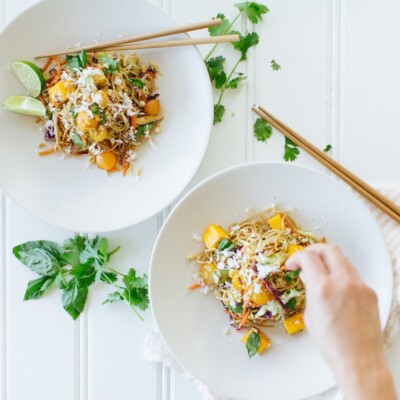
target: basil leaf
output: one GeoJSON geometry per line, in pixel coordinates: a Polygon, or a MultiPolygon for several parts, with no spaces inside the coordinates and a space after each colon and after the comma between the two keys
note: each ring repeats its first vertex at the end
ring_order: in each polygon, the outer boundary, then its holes
{"type": "Polygon", "coordinates": [[[106,53],[102,53],[97,57],[99,58],[99,62],[100,64],[105,66],[105,72],[113,74],[119,71],[119,65],[118,61],[113,58],[113,57],[106,53]]]}
{"type": "Polygon", "coordinates": [[[260,335],[256,332],[253,331],[249,336],[246,342],[246,347],[249,357],[251,358],[256,355],[260,347],[261,342],[260,339],[260,335]]]}
{"type": "Polygon", "coordinates": [[[72,278],[69,282],[67,287],[63,290],[62,297],[62,301],[64,309],[68,312],[71,317],[75,320],[77,319],[83,310],[87,299],[88,289],[86,285],[80,283],[76,278],[72,278]]]}
{"type": "Polygon", "coordinates": [[[96,270],[94,266],[89,264],[77,264],[71,268],[70,273],[72,276],[76,277],[79,282],[84,285],[89,286],[94,283],[96,276],[96,270]]]}
{"type": "Polygon", "coordinates": [[[32,241],[13,247],[13,253],[17,259],[33,271],[41,275],[46,275],[48,276],[56,274],[62,266],[63,267],[66,263],[62,258],[63,248],[54,242],[48,241],[32,241]]]}
{"type": "Polygon", "coordinates": [[[221,251],[226,250],[232,250],[234,247],[234,243],[231,241],[225,238],[221,240],[218,245],[218,249],[221,251]]]}
{"type": "Polygon", "coordinates": [[[35,280],[31,280],[28,284],[24,297],[24,300],[38,299],[43,295],[45,291],[53,286],[55,280],[55,276],[44,276],[35,280]]]}
{"type": "Polygon", "coordinates": [[[236,314],[240,314],[239,315],[243,314],[243,304],[241,303],[237,303],[235,307],[230,306],[232,305],[227,305],[226,308],[236,314]]]}
{"type": "Polygon", "coordinates": [[[294,297],[290,299],[285,305],[290,311],[293,311],[295,308],[297,304],[297,300],[296,297],[294,297]]]}
{"type": "Polygon", "coordinates": [[[143,80],[134,78],[129,78],[130,83],[135,87],[144,88],[144,84],[143,80]]]}
{"type": "Polygon", "coordinates": [[[68,282],[65,277],[63,270],[56,275],[54,283],[56,287],[60,289],[64,289],[68,286],[68,282]]]}

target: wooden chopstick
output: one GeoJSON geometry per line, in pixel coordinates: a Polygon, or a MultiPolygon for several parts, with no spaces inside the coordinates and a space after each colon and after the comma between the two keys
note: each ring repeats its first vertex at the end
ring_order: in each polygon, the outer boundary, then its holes
{"type": "Polygon", "coordinates": [[[128,37],[102,43],[63,50],[46,54],[37,55],[34,59],[45,58],[52,56],[56,56],[68,54],[72,54],[77,53],[85,49],[87,51],[93,51],[102,48],[110,47],[130,43],[152,39],[183,33],[189,32],[214,26],[221,25],[222,20],[218,18],[202,22],[189,24],[176,28],[166,29],[161,31],[138,35],[128,37]]]}
{"type": "Polygon", "coordinates": [[[151,42],[130,44],[126,45],[122,45],[108,48],[103,48],[97,50],[101,51],[116,51],[135,50],[157,48],[176,47],[181,46],[210,44],[221,43],[236,42],[240,39],[239,35],[233,34],[235,35],[211,36],[213,37],[197,38],[182,39],[176,40],[151,42]]]}
{"type": "Polygon", "coordinates": [[[367,199],[378,208],[400,224],[400,207],[398,206],[351,172],[329,156],[286,125],[263,108],[259,106],[259,109],[253,107],[253,111],[272,125],[318,161],[328,169],[344,181],[356,191],[367,199]]]}

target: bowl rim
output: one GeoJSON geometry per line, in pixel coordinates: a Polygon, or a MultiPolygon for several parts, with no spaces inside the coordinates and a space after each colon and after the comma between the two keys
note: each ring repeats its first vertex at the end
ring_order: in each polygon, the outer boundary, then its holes
{"type": "MultiPolygon", "coordinates": [[[[84,226],[71,226],[52,221],[50,218],[30,210],[27,205],[23,205],[7,190],[0,186],[0,193],[2,193],[23,210],[29,214],[42,221],[56,227],[76,232],[88,233],[97,232],[112,232],[138,225],[150,219],[160,213],[179,197],[189,185],[198,171],[204,159],[210,142],[213,125],[213,94],[211,82],[208,79],[207,92],[207,96],[204,96],[204,104],[203,108],[208,108],[208,121],[205,121],[207,137],[202,146],[197,148],[199,156],[197,161],[193,166],[193,171],[183,183],[172,197],[160,201],[160,205],[152,211],[142,214],[140,218],[137,218],[135,222],[129,222],[116,226],[110,225],[95,231],[84,229],[84,226]]],[[[0,32],[0,37],[7,35],[8,31],[23,18],[33,10],[37,8],[44,7],[49,3],[54,3],[58,0],[41,0],[27,7],[27,8],[9,21],[5,27],[0,32]]],[[[146,6],[152,8],[154,12],[158,12],[164,15],[171,23],[175,27],[179,26],[178,22],[164,10],[145,0],[146,6]]],[[[209,75],[199,49],[195,45],[187,47],[193,50],[202,62],[202,68],[205,76],[209,75]]],[[[188,33],[183,33],[184,36],[189,37],[188,33]]]]}

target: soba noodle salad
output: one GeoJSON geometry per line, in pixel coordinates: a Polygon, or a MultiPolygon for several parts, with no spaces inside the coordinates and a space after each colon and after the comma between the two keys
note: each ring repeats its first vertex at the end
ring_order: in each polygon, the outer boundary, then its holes
{"type": "Polygon", "coordinates": [[[197,261],[199,269],[195,277],[196,282],[189,289],[200,288],[206,295],[211,289],[216,297],[222,304],[225,312],[229,316],[231,325],[239,331],[246,330],[246,335],[242,338],[250,357],[261,353],[271,345],[267,335],[261,331],[260,327],[270,327],[277,323],[282,323],[287,333],[292,334],[304,329],[302,314],[305,306],[305,290],[298,271],[287,271],[284,263],[292,253],[302,250],[311,244],[326,240],[315,237],[311,232],[300,229],[288,213],[271,208],[264,211],[251,214],[248,218],[225,229],[219,225],[213,224],[209,225],[201,236],[205,246],[193,259],[197,261]]]}
{"type": "Polygon", "coordinates": [[[35,102],[41,101],[45,107],[45,114],[41,117],[45,123],[44,139],[50,147],[42,143],[39,155],[43,155],[58,152],[68,155],[78,155],[87,154],[89,162],[106,171],[122,171],[124,175],[130,170],[135,173],[131,167],[138,156],[138,150],[143,143],[147,141],[154,145],[152,141],[152,135],[159,132],[158,122],[163,118],[160,114],[160,104],[155,83],[159,72],[157,66],[151,63],[144,65],[136,54],[108,53],[88,53],[84,50],[77,55],[67,55],[63,62],[56,57],[50,57],[42,69],[29,62],[19,62],[25,69],[29,68],[43,80],[42,89],[35,102]]]}

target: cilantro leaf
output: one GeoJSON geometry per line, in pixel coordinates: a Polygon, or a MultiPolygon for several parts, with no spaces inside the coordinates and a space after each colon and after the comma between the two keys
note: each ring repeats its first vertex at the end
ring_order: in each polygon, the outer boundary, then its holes
{"type": "Polygon", "coordinates": [[[69,282],[67,287],[63,290],[62,297],[62,301],[64,309],[68,312],[75,321],[79,316],[83,310],[86,302],[88,291],[88,287],[84,284],[80,282],[77,278],[72,278],[69,282]]]}
{"type": "Polygon", "coordinates": [[[81,253],[80,257],[80,261],[83,265],[89,262],[94,263],[94,265],[98,268],[106,264],[108,260],[108,240],[103,237],[97,236],[91,240],[87,240],[85,244],[85,249],[81,253]]]}
{"type": "Polygon", "coordinates": [[[213,26],[208,28],[208,33],[209,31],[210,36],[217,36],[226,34],[228,30],[230,25],[230,21],[226,18],[224,14],[218,13],[215,19],[218,18],[222,20],[222,21],[221,25],[213,26]]]}
{"type": "Polygon", "coordinates": [[[119,71],[119,66],[120,68],[118,61],[115,59],[110,55],[106,53],[101,53],[98,55],[99,63],[104,66],[105,66],[105,72],[108,73],[113,74],[119,71]]]}
{"type": "Polygon", "coordinates": [[[237,89],[240,82],[248,78],[245,76],[240,76],[235,78],[234,78],[229,81],[226,85],[226,88],[229,89],[237,89]]]}
{"type": "Polygon", "coordinates": [[[295,308],[297,304],[297,300],[296,297],[294,297],[290,299],[285,305],[290,311],[293,311],[295,308]]]}
{"type": "Polygon", "coordinates": [[[215,88],[217,89],[221,89],[225,83],[227,78],[226,73],[223,71],[222,71],[216,75],[215,80],[215,88]]]}
{"type": "Polygon", "coordinates": [[[72,266],[80,263],[80,256],[81,252],[85,249],[87,239],[84,236],[78,235],[76,237],[68,239],[64,241],[64,250],[63,257],[64,261],[72,266]]]}
{"type": "Polygon", "coordinates": [[[271,68],[275,71],[277,71],[281,69],[281,67],[275,60],[271,60],[271,68]]]}
{"type": "Polygon", "coordinates": [[[293,284],[294,278],[298,276],[300,272],[300,270],[293,270],[286,272],[283,278],[291,284],[293,284]]]}
{"type": "Polygon", "coordinates": [[[142,79],[130,78],[129,79],[130,83],[135,87],[144,88],[144,83],[142,79]]]}
{"type": "Polygon", "coordinates": [[[219,75],[223,73],[226,75],[224,71],[224,66],[225,58],[222,56],[217,56],[219,57],[212,58],[205,62],[210,78],[211,82],[212,81],[216,80],[219,75]]]}
{"type": "Polygon", "coordinates": [[[249,357],[251,358],[257,354],[261,343],[260,336],[257,332],[253,331],[254,332],[251,332],[246,342],[246,347],[249,357]]]}
{"type": "Polygon", "coordinates": [[[244,13],[249,20],[251,22],[255,24],[263,20],[263,15],[269,12],[269,9],[264,5],[259,3],[247,1],[242,3],[235,4],[235,7],[239,9],[242,13],[244,13]]]}
{"type": "Polygon", "coordinates": [[[136,131],[135,135],[138,137],[142,137],[146,135],[146,132],[150,132],[153,127],[153,125],[151,122],[150,124],[142,125],[139,126],[136,131]]]}
{"type": "Polygon", "coordinates": [[[241,59],[239,60],[243,61],[247,59],[247,53],[250,47],[257,45],[259,42],[259,36],[256,32],[253,32],[249,33],[244,36],[240,34],[240,38],[238,42],[233,42],[233,45],[235,49],[241,52],[241,59]]]}
{"type": "Polygon", "coordinates": [[[50,288],[54,285],[55,277],[56,276],[43,276],[37,279],[29,281],[24,297],[24,300],[38,299],[43,295],[46,290],[50,288]]]}
{"type": "Polygon", "coordinates": [[[232,250],[234,247],[234,243],[231,241],[225,238],[221,240],[218,245],[218,249],[221,251],[226,250],[232,250]]]}
{"type": "Polygon", "coordinates": [[[86,50],[82,50],[81,52],[76,55],[66,55],[66,61],[68,69],[73,72],[77,70],[83,69],[86,67],[87,61],[87,55],[86,50]]]}
{"type": "Polygon", "coordinates": [[[149,304],[148,291],[148,278],[145,273],[142,277],[136,276],[136,271],[132,267],[124,277],[123,281],[126,285],[128,297],[128,303],[132,306],[138,306],[142,311],[146,310],[149,304]]]}
{"type": "Polygon", "coordinates": [[[285,137],[284,153],[284,157],[283,157],[285,161],[289,161],[291,162],[297,159],[297,155],[298,156],[300,152],[299,153],[298,145],[294,143],[290,138],[285,137]]]}
{"type": "Polygon", "coordinates": [[[270,124],[268,122],[261,118],[257,118],[253,126],[253,130],[255,138],[259,141],[264,142],[265,142],[271,137],[272,133],[272,128],[270,124]]]}
{"type": "Polygon", "coordinates": [[[331,144],[327,144],[323,151],[325,152],[329,152],[332,148],[332,145],[331,144]]]}
{"type": "Polygon", "coordinates": [[[214,125],[222,121],[222,118],[225,112],[225,107],[221,104],[218,104],[214,105],[214,121],[213,123],[214,125]]]}
{"type": "Polygon", "coordinates": [[[235,307],[230,306],[232,305],[227,305],[226,308],[234,313],[239,315],[243,314],[243,304],[241,303],[237,303],[235,307]]]}
{"type": "Polygon", "coordinates": [[[99,108],[100,107],[96,104],[94,104],[91,108],[91,110],[93,114],[97,114],[100,118],[100,123],[103,124],[106,122],[105,112],[99,108]]]}

